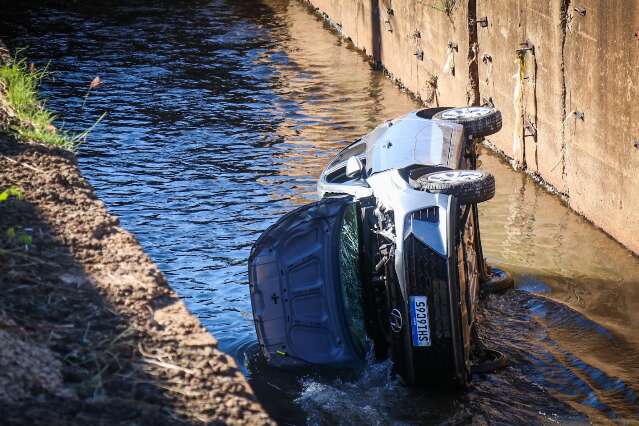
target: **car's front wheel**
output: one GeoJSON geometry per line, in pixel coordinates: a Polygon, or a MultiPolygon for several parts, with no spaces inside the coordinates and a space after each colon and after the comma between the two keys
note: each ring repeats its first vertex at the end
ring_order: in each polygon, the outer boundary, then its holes
{"type": "Polygon", "coordinates": [[[483,171],[475,170],[446,170],[422,175],[411,180],[410,184],[413,188],[433,193],[439,193],[456,196],[461,204],[471,204],[483,202],[492,199],[495,194],[495,181],[494,176],[483,171]]]}

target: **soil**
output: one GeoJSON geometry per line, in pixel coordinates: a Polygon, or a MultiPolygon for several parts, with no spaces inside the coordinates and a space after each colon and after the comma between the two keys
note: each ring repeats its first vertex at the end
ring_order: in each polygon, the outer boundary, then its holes
{"type": "Polygon", "coordinates": [[[11,186],[19,188],[24,195],[0,202],[0,418],[3,424],[141,424],[268,424],[273,423],[258,403],[233,359],[220,351],[215,340],[189,311],[170,288],[164,276],[147,256],[133,236],[118,226],[118,219],[110,214],[79,171],[74,155],[67,151],[15,140],[10,136],[0,134],[0,192],[11,186]]]}

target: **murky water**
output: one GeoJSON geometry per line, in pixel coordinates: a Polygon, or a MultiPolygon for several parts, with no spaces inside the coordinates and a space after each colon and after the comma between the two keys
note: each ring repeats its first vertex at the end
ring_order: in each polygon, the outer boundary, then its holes
{"type": "Polygon", "coordinates": [[[246,260],[252,243],[267,226],[296,205],[315,199],[315,179],[334,151],[381,121],[420,107],[412,98],[399,90],[296,0],[239,1],[218,0],[185,2],[132,2],[68,10],[32,5],[13,10],[6,6],[0,15],[0,32],[14,47],[29,46],[28,56],[40,65],[49,62],[55,78],[42,85],[50,109],[58,111],[66,129],[86,129],[105,110],[108,114],[79,152],[81,167],[111,211],[119,215],[124,226],[135,234],[191,308],[220,341],[221,347],[239,360],[265,407],[283,424],[316,424],[529,423],[559,423],[635,419],[639,416],[639,260],[529,181],[486,152],[482,166],[497,175],[498,196],[481,207],[482,238],[489,261],[515,272],[517,289],[504,296],[490,296],[481,312],[483,339],[511,356],[512,366],[497,374],[474,377],[472,390],[463,394],[403,387],[392,375],[389,363],[368,362],[360,371],[284,371],[268,368],[258,354],[248,295],[246,260]],[[105,81],[83,105],[87,85],[98,74],[105,81]]]}

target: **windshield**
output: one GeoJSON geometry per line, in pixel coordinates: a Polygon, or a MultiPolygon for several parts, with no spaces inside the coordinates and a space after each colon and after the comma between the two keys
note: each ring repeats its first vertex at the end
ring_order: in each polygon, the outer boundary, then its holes
{"type": "Polygon", "coordinates": [[[386,123],[378,127],[365,138],[366,144],[366,162],[368,175],[392,169],[399,169],[414,165],[428,165],[458,168],[461,160],[463,141],[463,127],[458,124],[444,121],[423,119],[418,117],[413,113],[405,117],[386,123]]]}
{"type": "Polygon", "coordinates": [[[360,232],[355,205],[351,204],[345,209],[340,230],[339,243],[339,264],[341,292],[345,315],[347,319],[350,333],[354,345],[362,354],[365,350],[366,338],[363,309],[362,292],[362,287],[360,275],[359,250],[359,234],[360,232]]]}

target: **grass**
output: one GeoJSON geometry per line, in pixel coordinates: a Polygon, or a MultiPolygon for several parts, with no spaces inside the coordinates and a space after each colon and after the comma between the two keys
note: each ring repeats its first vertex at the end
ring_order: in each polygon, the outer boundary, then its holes
{"type": "Polygon", "coordinates": [[[89,133],[104,116],[104,114],[86,131],[79,133],[71,133],[55,127],[53,123],[56,117],[46,109],[43,101],[39,98],[38,91],[41,81],[49,75],[47,67],[37,71],[33,65],[29,66],[24,58],[20,59],[16,56],[12,60],[0,66],[0,86],[0,96],[4,95],[16,116],[17,122],[11,125],[10,129],[24,139],[45,144],[57,146],[69,150],[74,150],[85,141],[89,133]]]}
{"type": "Polygon", "coordinates": [[[452,19],[454,11],[457,5],[457,0],[439,0],[429,5],[429,7],[444,13],[451,19],[452,19]]]}

